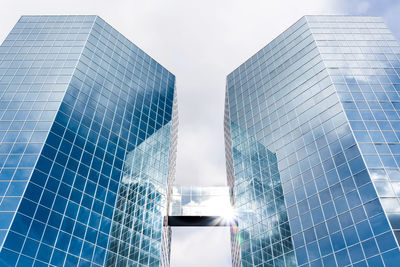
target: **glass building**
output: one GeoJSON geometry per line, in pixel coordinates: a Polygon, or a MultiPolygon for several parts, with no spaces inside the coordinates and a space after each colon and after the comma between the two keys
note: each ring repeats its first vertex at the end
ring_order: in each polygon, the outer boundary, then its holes
{"type": "Polygon", "coordinates": [[[227,76],[225,115],[225,136],[228,182],[232,190],[232,199],[238,211],[238,232],[232,231],[232,266],[398,266],[400,261],[399,241],[400,237],[400,46],[379,17],[330,16],[307,16],[302,18],[227,76]]]}
{"type": "Polygon", "coordinates": [[[170,229],[163,227],[163,218],[167,210],[167,193],[174,176],[177,116],[176,105],[175,76],[97,16],[22,16],[0,47],[0,266],[7,266],[126,266],[169,266],[170,229]]]}

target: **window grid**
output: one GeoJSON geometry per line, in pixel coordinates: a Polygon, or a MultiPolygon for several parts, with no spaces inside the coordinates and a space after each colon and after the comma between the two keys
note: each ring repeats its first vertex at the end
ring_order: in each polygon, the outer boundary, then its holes
{"type": "MultiPolygon", "coordinates": [[[[266,190],[254,182],[263,170],[253,165],[260,157],[251,156],[254,150],[249,144],[256,142],[277,156],[276,182],[282,185],[284,200],[283,209],[287,211],[290,227],[290,232],[298,266],[343,266],[357,264],[361,266],[390,266],[400,257],[397,244],[392,229],[397,230],[397,188],[397,174],[399,170],[397,146],[399,142],[397,104],[399,97],[397,92],[399,55],[399,46],[380,18],[370,17],[326,16],[308,16],[303,18],[238,68],[227,77],[227,114],[229,123],[224,126],[232,140],[232,147],[228,150],[227,161],[231,158],[233,170],[236,206],[244,212],[255,209],[259,200],[263,205],[257,215],[265,213],[267,218],[273,215],[273,211],[268,209],[268,199],[262,199],[259,194],[266,190]]],[[[264,232],[269,226],[260,224],[253,214],[239,217],[241,259],[242,266],[254,266],[278,262],[279,258],[271,258],[267,251],[255,252],[267,245],[256,243],[257,228],[264,232]]],[[[275,233],[282,235],[282,229],[274,225],[275,233]]],[[[265,176],[263,182],[272,182],[272,178],[265,176]]],[[[289,266],[297,263],[279,261],[289,266]]]]}
{"type": "Polygon", "coordinates": [[[21,188],[16,195],[19,207],[3,201],[10,196],[2,196],[1,200],[15,217],[9,230],[4,221],[8,210],[0,210],[5,231],[0,231],[8,234],[0,254],[0,261],[9,266],[20,265],[81,265],[90,264],[94,266],[115,265],[115,261],[144,266],[156,265],[160,262],[161,250],[162,217],[165,210],[165,198],[169,165],[171,124],[175,77],[97,16],[30,16],[22,17],[0,48],[0,56],[3,60],[0,67],[0,84],[1,106],[6,108],[0,111],[0,154],[6,166],[1,166],[0,176],[8,178],[8,184],[21,183],[27,184],[25,192],[21,188]],[[144,188],[146,193],[141,193],[143,204],[126,197],[127,188],[134,191],[136,187],[144,188]],[[20,176],[25,174],[25,179],[9,178],[14,170],[20,176]],[[137,243],[126,243],[134,234],[140,237],[137,243]],[[119,202],[124,203],[126,209],[114,208],[119,202]],[[139,257],[126,257],[127,250],[133,255],[140,252],[139,257]]]}

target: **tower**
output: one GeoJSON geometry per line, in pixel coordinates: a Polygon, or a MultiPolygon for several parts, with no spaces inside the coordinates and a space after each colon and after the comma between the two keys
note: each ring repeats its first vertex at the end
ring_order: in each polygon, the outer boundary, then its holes
{"type": "Polygon", "coordinates": [[[344,266],[352,264],[362,266],[396,266],[400,260],[399,243],[399,220],[400,134],[400,67],[400,46],[380,18],[347,16],[305,16],[227,76],[225,115],[225,134],[228,182],[233,191],[232,197],[239,214],[239,230],[237,234],[232,233],[233,266],[344,266]]]}
{"type": "Polygon", "coordinates": [[[175,93],[175,76],[97,16],[22,16],[0,48],[0,252],[0,262],[2,266],[78,265],[113,266],[118,262],[141,266],[168,265],[169,230],[163,231],[163,217],[166,213],[167,189],[173,178],[174,169],[176,126],[175,93]]]}

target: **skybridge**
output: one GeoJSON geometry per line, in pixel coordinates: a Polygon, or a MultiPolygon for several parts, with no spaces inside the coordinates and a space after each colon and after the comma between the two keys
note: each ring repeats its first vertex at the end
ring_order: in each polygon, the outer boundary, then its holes
{"type": "Polygon", "coordinates": [[[173,187],[169,205],[168,215],[164,217],[164,226],[183,227],[199,227],[203,226],[207,227],[222,226],[236,226],[237,224],[236,214],[231,204],[230,198],[229,187],[225,186],[202,187],[184,186],[176,186],[173,187]]]}

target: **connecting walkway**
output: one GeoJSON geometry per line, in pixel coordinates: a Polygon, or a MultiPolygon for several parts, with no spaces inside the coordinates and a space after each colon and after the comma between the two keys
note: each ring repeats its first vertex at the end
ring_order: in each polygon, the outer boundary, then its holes
{"type": "Polygon", "coordinates": [[[167,216],[166,220],[163,221],[167,224],[163,226],[184,227],[194,227],[207,226],[211,227],[218,226],[230,226],[237,225],[237,221],[235,219],[233,220],[224,220],[226,219],[220,216],[167,216]]]}
{"type": "Polygon", "coordinates": [[[183,227],[199,227],[204,226],[208,227],[219,226],[237,226],[237,220],[232,206],[230,200],[229,187],[225,186],[201,187],[175,186],[172,191],[171,200],[169,207],[168,214],[164,219],[164,226],[183,227]]]}

